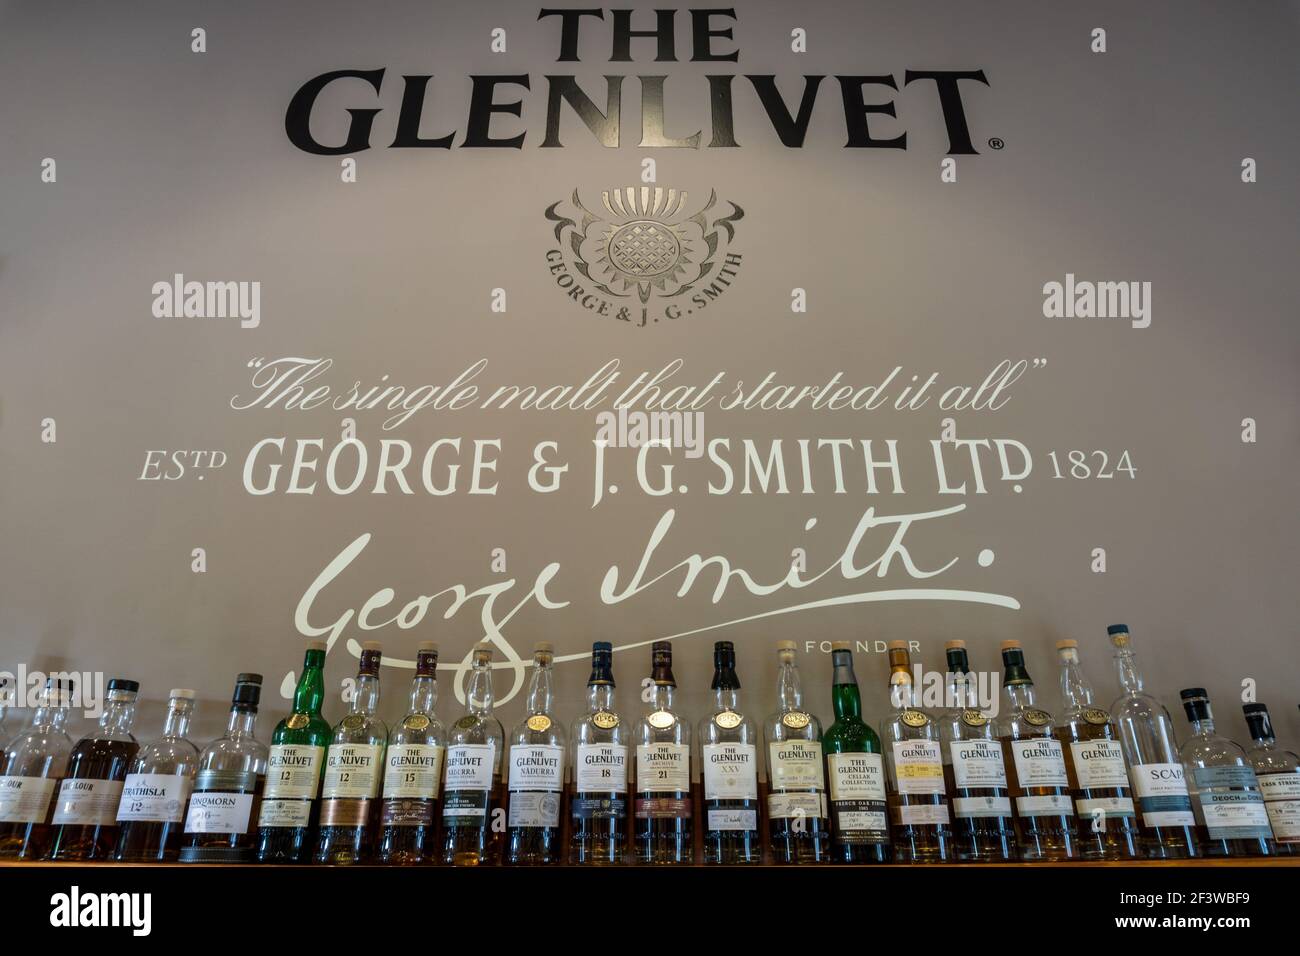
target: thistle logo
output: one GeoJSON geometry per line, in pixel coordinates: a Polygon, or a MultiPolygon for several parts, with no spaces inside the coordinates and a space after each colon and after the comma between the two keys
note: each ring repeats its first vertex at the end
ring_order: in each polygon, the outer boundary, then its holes
{"type": "Polygon", "coordinates": [[[559,288],[577,305],[597,315],[640,326],[691,316],[716,302],[736,279],[743,257],[731,249],[737,223],[745,214],[735,202],[719,201],[713,190],[704,206],[694,211],[687,192],[670,187],[630,186],[602,191],[598,214],[585,205],[576,188],[568,202],[558,201],[546,209],[545,217],[555,224],[554,235],[560,246],[546,252],[547,267],[559,288]]]}

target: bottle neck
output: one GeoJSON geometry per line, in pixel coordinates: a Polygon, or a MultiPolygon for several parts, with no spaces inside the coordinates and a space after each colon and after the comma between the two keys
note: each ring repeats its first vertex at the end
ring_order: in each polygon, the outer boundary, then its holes
{"type": "Polygon", "coordinates": [[[1064,706],[1067,711],[1079,711],[1093,704],[1093,692],[1077,658],[1070,657],[1062,659],[1060,677],[1061,692],[1064,706]]]}
{"type": "Polygon", "coordinates": [[[527,694],[527,708],[529,714],[550,714],[553,702],[552,679],[552,665],[548,662],[535,661],[527,694]]]}
{"type": "Polygon", "coordinates": [[[324,684],[324,651],[310,650],[306,652],[303,672],[295,690],[293,708],[294,713],[303,713],[313,716],[319,716],[323,705],[325,689],[324,684]]]}
{"type": "Polygon", "coordinates": [[[351,713],[372,716],[377,712],[380,700],[380,682],[378,677],[372,674],[358,673],[355,694],[351,703],[351,713]]]}
{"type": "Polygon", "coordinates": [[[192,700],[184,698],[172,698],[169,702],[169,707],[164,721],[163,732],[163,737],[183,738],[187,737],[192,717],[194,704],[192,700]]]}
{"type": "Polygon", "coordinates": [[[896,710],[900,711],[915,708],[915,702],[912,681],[910,675],[897,673],[891,676],[890,693],[891,706],[896,710]]]}
{"type": "Polygon", "coordinates": [[[466,693],[467,712],[471,714],[491,714],[494,704],[491,671],[490,665],[485,663],[476,663],[473,667],[466,693]]]}
{"type": "Polygon", "coordinates": [[[437,685],[436,678],[424,675],[417,675],[412,681],[409,699],[409,712],[431,715],[436,708],[437,696],[437,685]]]}
{"type": "Polygon", "coordinates": [[[777,679],[777,695],[781,712],[798,711],[802,709],[802,693],[800,679],[797,667],[793,662],[784,662],[780,664],[777,679]]]}
{"type": "Polygon", "coordinates": [[[833,653],[834,671],[832,693],[833,712],[838,720],[861,720],[861,703],[859,690],[853,669],[851,656],[846,652],[833,653]]]}
{"type": "Polygon", "coordinates": [[[609,683],[594,683],[588,685],[587,693],[589,713],[594,713],[604,711],[609,711],[613,709],[614,685],[609,683]]]}
{"type": "Polygon", "coordinates": [[[1212,716],[1207,716],[1197,719],[1190,720],[1190,723],[1193,735],[1206,737],[1215,735],[1215,724],[1212,716]]]}
{"type": "Polygon", "coordinates": [[[717,710],[736,711],[738,708],[738,689],[728,686],[720,686],[714,690],[717,710]]]}
{"type": "Polygon", "coordinates": [[[62,732],[67,723],[70,711],[68,707],[62,706],[53,702],[48,694],[45,694],[33,712],[32,721],[32,729],[46,729],[57,732],[62,732]]]}
{"type": "Polygon", "coordinates": [[[654,705],[656,710],[672,710],[675,696],[675,685],[664,683],[656,683],[654,687],[654,705]]]}
{"type": "Polygon", "coordinates": [[[1134,652],[1130,648],[1117,651],[1114,659],[1117,673],[1118,682],[1124,694],[1128,696],[1135,696],[1143,693],[1143,681],[1137,666],[1134,652]]]}
{"type": "Polygon", "coordinates": [[[227,730],[227,736],[232,738],[253,736],[257,713],[256,709],[245,705],[234,705],[230,711],[227,730]]]}
{"type": "Polygon", "coordinates": [[[99,721],[99,732],[97,736],[104,739],[125,738],[130,736],[135,716],[136,695],[134,693],[120,694],[113,692],[109,696],[108,704],[99,721]]]}
{"type": "Polygon", "coordinates": [[[968,671],[948,671],[945,681],[945,701],[948,706],[963,709],[978,709],[977,691],[973,677],[968,671]]]}
{"type": "Polygon", "coordinates": [[[1029,682],[1004,685],[1003,693],[1011,711],[1016,711],[1027,709],[1035,705],[1035,696],[1034,685],[1029,682]]]}

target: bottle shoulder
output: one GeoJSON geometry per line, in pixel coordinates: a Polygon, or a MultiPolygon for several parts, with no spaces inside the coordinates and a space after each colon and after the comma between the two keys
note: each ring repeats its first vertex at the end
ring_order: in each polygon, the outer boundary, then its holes
{"type": "Polygon", "coordinates": [[[152,742],[141,747],[134,760],[131,769],[131,773],[147,773],[165,770],[192,771],[196,768],[201,751],[192,742],[185,738],[167,737],[152,742]]]}
{"type": "Polygon", "coordinates": [[[251,735],[242,735],[238,737],[227,736],[216,739],[205,748],[200,757],[198,770],[227,770],[264,773],[269,753],[269,746],[251,735]]]}
{"type": "Polygon", "coordinates": [[[1194,768],[1233,767],[1251,767],[1244,750],[1234,742],[1227,738],[1216,735],[1197,735],[1188,739],[1179,750],[1180,759],[1183,763],[1194,768]]]}
{"type": "Polygon", "coordinates": [[[504,745],[505,733],[499,720],[492,714],[475,713],[464,715],[447,728],[446,734],[448,746],[459,745],[491,745],[499,749],[504,745]]]}

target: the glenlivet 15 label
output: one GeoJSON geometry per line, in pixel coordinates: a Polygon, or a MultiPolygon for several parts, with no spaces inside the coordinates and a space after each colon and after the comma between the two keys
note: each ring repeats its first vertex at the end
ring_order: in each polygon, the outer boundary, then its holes
{"type": "Polygon", "coordinates": [[[435,799],[439,793],[444,752],[444,747],[422,743],[392,744],[386,751],[383,790],[384,799],[435,799]]]}

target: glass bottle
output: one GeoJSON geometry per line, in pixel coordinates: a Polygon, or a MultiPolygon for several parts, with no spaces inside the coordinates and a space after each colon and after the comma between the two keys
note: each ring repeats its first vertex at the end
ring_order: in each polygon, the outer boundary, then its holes
{"type": "Polygon", "coordinates": [[[891,837],[895,863],[943,862],[949,858],[951,834],[950,813],[938,724],[917,705],[908,647],[906,641],[892,641],[888,648],[891,711],[882,720],[881,730],[886,766],[887,799],[892,825],[891,837]]]}
{"type": "Polygon", "coordinates": [[[1254,771],[1243,749],[1234,742],[1217,734],[1208,697],[1204,688],[1190,688],[1179,691],[1193,734],[1179,749],[1184,766],[1201,846],[1207,856],[1217,857],[1246,855],[1255,856],[1275,855],[1275,846],[1267,812],[1254,771]]]}
{"type": "Polygon", "coordinates": [[[965,641],[948,641],[945,646],[947,665],[945,696],[947,708],[939,720],[941,739],[944,745],[944,772],[953,812],[951,845],[955,859],[972,862],[998,862],[1014,860],[1016,856],[1015,832],[1003,751],[995,732],[995,723],[981,710],[976,679],[970,671],[965,641]]]}
{"type": "Polygon", "coordinates": [[[886,785],[881,742],[877,732],[863,721],[860,694],[853,668],[851,645],[847,642],[833,642],[831,648],[833,667],[832,703],[835,719],[823,734],[822,742],[826,757],[832,828],[832,860],[838,863],[887,863],[890,856],[886,785]]]}
{"type": "MultiPolygon", "coordinates": [[[[0,746],[7,744],[10,738],[6,722],[11,703],[16,691],[8,677],[0,677],[0,746]]],[[[0,775],[4,774],[7,757],[7,751],[0,748],[0,775]]]]}
{"type": "Polygon", "coordinates": [[[740,711],[738,696],[740,685],[735,668],[736,659],[733,641],[718,641],[714,647],[714,674],[711,685],[715,695],[715,710],[700,722],[699,733],[704,806],[703,858],[707,864],[757,864],[762,862],[759,813],[757,741],[757,729],[753,720],[740,711]]]}
{"type": "Polygon", "coordinates": [[[415,675],[412,681],[408,711],[399,724],[390,731],[386,756],[377,858],[381,864],[410,865],[434,861],[435,855],[435,823],[446,741],[444,728],[436,716],[438,647],[435,642],[420,642],[417,650],[415,675]]]}
{"type": "Polygon", "coordinates": [[[1009,790],[1016,810],[1015,825],[1020,858],[1025,861],[1061,860],[1075,858],[1074,813],[1062,744],[1053,734],[1053,716],[1036,705],[1033,683],[1025,666],[1022,648],[1019,641],[1004,641],[1001,646],[1004,669],[1002,710],[998,719],[998,733],[1004,749],[1011,757],[1007,762],[1009,790]]]}
{"type": "Polygon", "coordinates": [[[39,697],[29,727],[6,744],[4,770],[0,778],[0,858],[33,860],[42,858],[48,850],[53,797],[59,781],[65,775],[72,742],[65,729],[73,690],[72,681],[49,678],[39,697]]]}
{"type": "Polygon", "coordinates": [[[628,780],[627,729],[614,707],[615,682],[612,671],[612,645],[608,642],[594,642],[592,648],[592,670],[587,685],[588,712],[574,723],[571,736],[574,745],[573,794],[570,804],[570,862],[574,864],[609,865],[622,863],[626,848],[628,812],[627,801],[628,780]]]}
{"type": "Polygon", "coordinates": [[[86,861],[107,859],[116,841],[118,829],[116,815],[127,773],[140,746],[132,734],[139,683],[132,680],[113,678],[108,682],[106,706],[96,730],[81,739],[74,747],[69,757],[67,770],[56,797],[48,859],[60,861],[86,861]]]}
{"type": "Polygon", "coordinates": [[[382,648],[378,642],[363,642],[354,694],[348,714],[336,725],[327,755],[322,785],[318,836],[313,858],[315,863],[341,865],[360,862],[369,857],[376,826],[377,804],[382,778],[389,729],[377,713],[380,700],[380,675],[382,648]]]}
{"type": "Polygon", "coordinates": [[[179,856],[185,814],[199,759],[199,749],[187,738],[195,706],[195,690],[171,689],[161,737],[140,748],[126,777],[117,811],[119,831],[111,859],[122,862],[174,862],[179,856]]]}
{"type": "Polygon", "coordinates": [[[494,701],[491,668],[492,646],[486,642],[476,645],[472,653],[472,668],[466,694],[466,713],[448,729],[440,861],[447,865],[472,866],[491,864],[499,860],[500,842],[493,829],[493,811],[500,802],[500,770],[504,745],[504,730],[493,712],[494,701]]]}
{"type": "Polygon", "coordinates": [[[1247,753],[1257,778],[1279,855],[1300,855],[1300,757],[1295,752],[1278,749],[1267,708],[1264,704],[1254,703],[1242,706],[1254,745],[1247,753]]]}
{"type": "Polygon", "coordinates": [[[553,647],[544,642],[536,644],[524,719],[511,730],[508,779],[509,801],[504,862],[514,865],[556,864],[562,857],[560,813],[563,795],[566,731],[552,716],[553,697],[552,690],[553,647]]]}
{"type": "Polygon", "coordinates": [[[252,861],[258,805],[264,788],[269,748],[254,736],[263,675],[244,673],[238,675],[233,693],[226,734],[209,744],[202,752],[187,814],[180,863],[247,863],[252,861]]]}
{"type": "Polygon", "coordinates": [[[635,859],[638,863],[655,864],[694,863],[693,824],[693,800],[691,790],[690,747],[691,726],[676,713],[674,702],[676,685],[672,670],[672,650],[670,641],[653,642],[651,651],[653,696],[650,702],[651,709],[640,717],[635,728],[635,774],[636,786],[634,840],[635,859]]]}
{"type": "Polygon", "coordinates": [[[1094,704],[1092,688],[1082,670],[1076,640],[1057,641],[1063,711],[1055,733],[1063,745],[1068,779],[1075,803],[1077,852],[1081,858],[1114,860],[1139,858],[1141,850],[1135,809],[1122,747],[1118,740],[1108,712],[1094,704]]]}
{"type": "Polygon", "coordinates": [[[769,782],[768,807],[768,832],[773,860],[783,864],[805,864],[825,862],[830,859],[830,837],[822,743],[822,727],[817,718],[803,709],[803,699],[796,659],[797,644],[793,641],[778,641],[777,711],[764,723],[769,782]]]}
{"type": "Polygon", "coordinates": [[[291,711],[274,729],[269,752],[265,787],[259,811],[255,854],[259,863],[305,864],[311,861],[318,814],[317,796],[324,767],[324,757],[333,735],[332,729],[321,713],[325,694],[324,671],[326,644],[322,641],[307,642],[302,672],[296,684],[291,711]]]}
{"type": "Polygon", "coordinates": [[[1123,749],[1137,806],[1142,846],[1145,857],[1155,859],[1181,859],[1199,856],[1195,833],[1195,819],[1170,714],[1156,698],[1144,691],[1127,626],[1119,624],[1107,627],[1122,694],[1111,707],[1111,720],[1123,749]]]}

